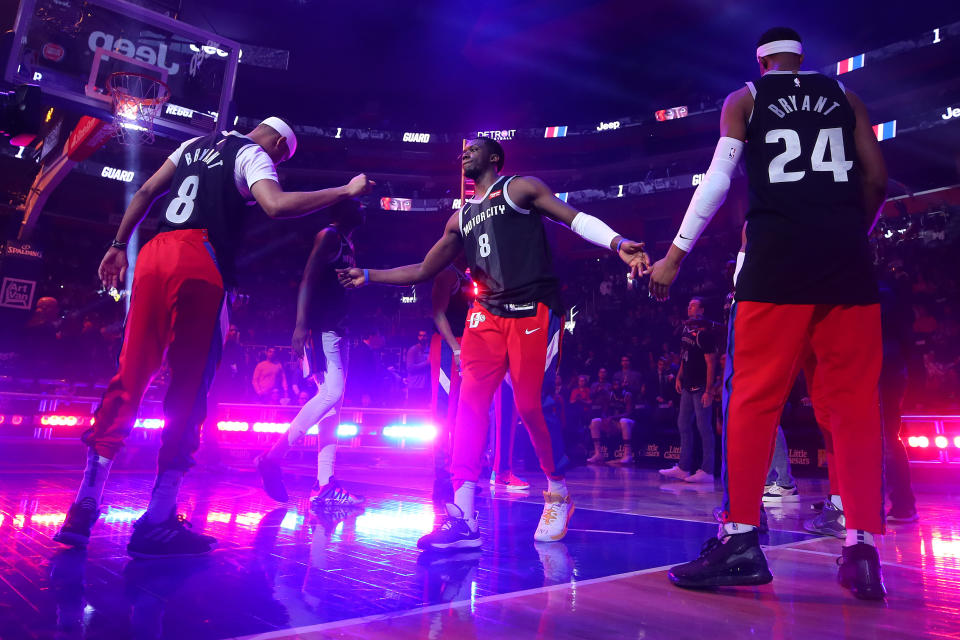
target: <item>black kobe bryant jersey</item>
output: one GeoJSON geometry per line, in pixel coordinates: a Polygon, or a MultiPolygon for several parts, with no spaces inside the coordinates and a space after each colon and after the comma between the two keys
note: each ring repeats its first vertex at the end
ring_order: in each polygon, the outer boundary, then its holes
{"type": "Polygon", "coordinates": [[[243,237],[247,213],[251,204],[237,190],[234,174],[237,155],[242,148],[254,143],[247,137],[215,133],[190,143],[183,152],[178,163],[169,192],[161,201],[159,232],[183,229],[207,229],[217,264],[227,287],[235,286],[235,262],[236,254],[243,237]]]}
{"type": "Polygon", "coordinates": [[[749,191],[746,256],[736,287],[736,299],[784,304],[871,304],[879,301],[867,234],[869,226],[861,192],[861,168],[854,141],[856,118],[841,82],[815,72],[773,72],[747,85],[754,97],[754,106],[748,125],[744,155],[749,191]]]}
{"type": "Polygon", "coordinates": [[[352,242],[333,225],[326,228],[334,233],[338,247],[335,259],[323,267],[316,282],[311,307],[308,311],[308,322],[311,329],[320,331],[341,329],[348,312],[348,291],[338,282],[337,269],[348,269],[356,266],[355,252],[352,242]]]}
{"type": "Polygon", "coordinates": [[[459,212],[459,224],[464,243],[465,254],[473,280],[478,283],[478,302],[495,315],[506,317],[526,317],[536,315],[538,303],[544,303],[558,314],[562,313],[558,282],[553,271],[552,257],[541,215],[534,211],[519,208],[509,199],[506,186],[517,176],[499,178],[480,199],[468,199],[459,212]]]}

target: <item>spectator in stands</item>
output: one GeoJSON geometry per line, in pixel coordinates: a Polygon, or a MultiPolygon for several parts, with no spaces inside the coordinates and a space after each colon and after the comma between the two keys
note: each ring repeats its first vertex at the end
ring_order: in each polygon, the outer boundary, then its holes
{"type": "Polygon", "coordinates": [[[602,415],[609,401],[610,395],[613,385],[609,379],[608,370],[602,367],[598,371],[596,381],[590,385],[590,393],[592,405],[592,417],[598,417],[602,415]]]}
{"type": "Polygon", "coordinates": [[[616,435],[622,438],[622,453],[620,457],[609,462],[610,464],[625,465],[633,463],[632,440],[634,421],[631,417],[633,410],[633,395],[625,389],[619,381],[615,380],[612,385],[608,402],[601,417],[592,418],[589,428],[594,447],[593,455],[587,460],[588,464],[602,464],[605,460],[601,445],[603,435],[616,435]]]}
{"type": "Polygon", "coordinates": [[[638,393],[643,382],[641,374],[632,368],[631,356],[625,354],[621,358],[620,362],[621,366],[621,370],[614,374],[613,382],[620,384],[625,390],[634,393],[638,393]]]}
{"type": "Polygon", "coordinates": [[[406,351],[406,366],[408,397],[409,404],[416,406],[426,406],[429,402],[429,396],[430,388],[428,384],[430,369],[429,351],[430,347],[430,336],[427,331],[419,330],[417,337],[417,342],[406,351]]]}
{"type": "Polygon", "coordinates": [[[255,392],[260,401],[264,403],[279,404],[279,400],[288,393],[288,385],[283,365],[275,348],[271,347],[266,350],[265,359],[257,364],[253,374],[252,384],[255,392]]]}
{"type": "Polygon", "coordinates": [[[676,382],[676,390],[680,395],[678,425],[681,441],[681,451],[679,463],[673,467],[659,471],[663,476],[697,483],[714,483],[715,451],[715,437],[712,418],[715,388],[719,382],[717,332],[712,322],[705,318],[702,298],[694,297],[689,302],[681,340],[681,363],[676,382]],[[694,422],[702,442],[702,460],[700,468],[694,473],[694,451],[696,439],[694,422]]]}

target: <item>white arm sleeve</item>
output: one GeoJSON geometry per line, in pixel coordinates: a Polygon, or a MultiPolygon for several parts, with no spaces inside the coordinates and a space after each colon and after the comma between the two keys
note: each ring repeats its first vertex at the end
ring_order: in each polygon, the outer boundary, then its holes
{"type": "Polygon", "coordinates": [[[728,137],[721,137],[718,143],[710,166],[692,198],[673,244],[684,251],[689,252],[709,222],[723,203],[730,188],[731,176],[738,163],[744,145],[742,141],[728,137]]]}
{"type": "Polygon", "coordinates": [[[570,226],[571,230],[592,244],[612,250],[611,243],[618,234],[614,231],[605,223],[601,220],[584,212],[579,212],[575,217],[570,226]]]}
{"type": "Polygon", "coordinates": [[[736,262],[735,271],[733,275],[733,282],[735,288],[737,280],[745,259],[745,252],[742,251],[737,254],[736,262]]]}

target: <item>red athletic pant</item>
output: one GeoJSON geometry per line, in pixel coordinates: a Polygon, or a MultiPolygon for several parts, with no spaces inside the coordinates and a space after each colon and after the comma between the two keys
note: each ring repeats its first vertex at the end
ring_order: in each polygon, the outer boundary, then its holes
{"type": "Polygon", "coordinates": [[[495,315],[476,302],[470,312],[461,345],[462,377],[459,406],[454,429],[452,472],[455,488],[465,481],[478,481],[481,470],[481,461],[489,430],[488,413],[493,396],[508,370],[512,380],[516,407],[528,432],[544,473],[550,478],[561,479],[568,464],[560,424],[556,419],[544,417],[543,404],[545,396],[550,397],[554,387],[563,327],[563,318],[550,311],[546,305],[539,304],[535,316],[523,318],[506,318],[495,315]]]}
{"type": "Polygon", "coordinates": [[[116,375],[110,381],[95,416],[94,427],[84,435],[84,441],[103,457],[114,458],[133,426],[143,394],[166,355],[170,373],[170,384],[164,400],[165,421],[158,463],[159,469],[187,469],[193,464],[192,456],[199,444],[199,430],[206,414],[206,394],[218,363],[222,346],[221,311],[224,299],[224,286],[205,230],[179,230],[160,233],[143,247],[137,259],[130,303],[116,375]]]}
{"type": "Polygon", "coordinates": [[[826,423],[834,449],[835,469],[848,527],[883,534],[882,443],[878,399],[878,384],[882,355],[879,305],[855,306],[827,305],[783,305],[743,301],[737,303],[733,312],[732,376],[729,384],[725,441],[727,491],[729,496],[727,521],[758,525],[762,493],[779,417],[808,347],[817,362],[810,395],[826,423]]]}

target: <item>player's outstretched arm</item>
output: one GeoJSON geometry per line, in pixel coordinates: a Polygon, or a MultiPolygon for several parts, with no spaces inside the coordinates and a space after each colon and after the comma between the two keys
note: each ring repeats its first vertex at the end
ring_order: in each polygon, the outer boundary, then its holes
{"type": "Polygon", "coordinates": [[[648,256],[644,251],[644,243],[628,240],[614,231],[601,220],[584,212],[579,212],[558,198],[542,180],[531,175],[513,179],[508,186],[509,193],[511,200],[524,209],[535,209],[552,219],[565,225],[592,244],[615,251],[623,261],[631,268],[630,277],[635,278],[648,268],[648,256]]]}
{"type": "Polygon", "coordinates": [[[338,270],[338,276],[341,284],[348,288],[355,288],[371,282],[402,286],[416,284],[433,278],[453,261],[462,249],[462,241],[459,230],[459,214],[453,214],[446,224],[443,235],[428,252],[421,263],[383,270],[357,268],[338,270]]]}
{"type": "Polygon", "coordinates": [[[279,219],[301,217],[348,199],[364,195],[370,192],[375,183],[364,174],[358,174],[348,184],[338,187],[309,192],[285,192],[276,181],[264,179],[252,184],[251,194],[269,217],[279,219]]]}
{"type": "Polygon", "coordinates": [[[746,125],[753,106],[753,97],[745,87],[728,95],[724,103],[721,116],[721,137],[718,143],[710,166],[692,198],[679,230],[665,257],[655,263],[650,270],[649,292],[652,298],[665,301],[669,296],[669,289],[678,274],[681,263],[724,201],[729,190],[732,174],[738,164],[746,136],[746,125]]]}
{"type": "MultiPolygon", "coordinates": [[[[173,162],[168,159],[138,190],[134,195],[124,214],[115,237],[117,243],[125,245],[129,240],[133,232],[146,215],[153,203],[169,190],[176,168],[173,162]]],[[[111,247],[106,253],[99,267],[98,274],[105,289],[122,289],[128,264],[125,248],[111,247]]]]}

